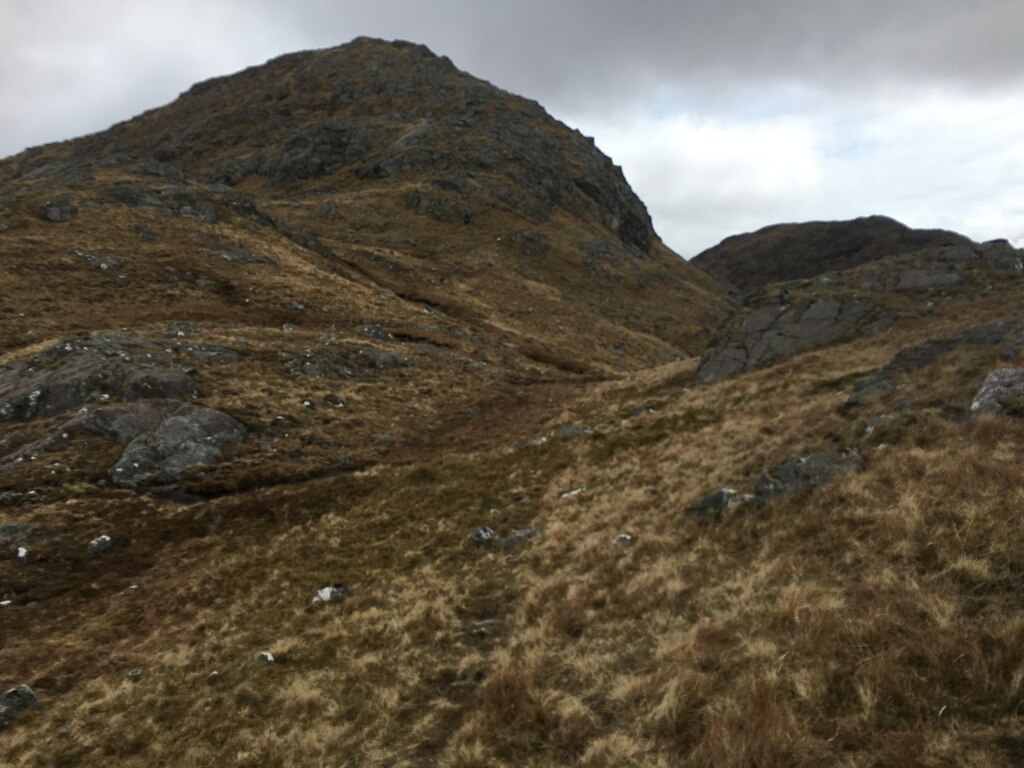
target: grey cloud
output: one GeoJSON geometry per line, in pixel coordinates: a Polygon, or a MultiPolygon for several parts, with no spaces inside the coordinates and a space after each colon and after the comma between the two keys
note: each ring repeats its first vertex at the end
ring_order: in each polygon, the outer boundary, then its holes
{"type": "Polygon", "coordinates": [[[179,0],[172,4],[141,3],[136,0],[37,0],[0,2],[0,156],[37,144],[95,131],[169,101],[195,81],[235,71],[289,51],[338,45],[360,35],[415,40],[451,58],[458,66],[501,87],[540,101],[553,115],[597,136],[599,145],[620,162],[655,215],[655,225],[675,248],[688,254],[742,228],[821,215],[841,217],[870,213],[926,212],[930,220],[910,224],[960,223],[985,236],[1024,237],[1012,201],[1019,194],[1024,152],[1010,134],[989,135],[970,126],[928,137],[928,158],[897,142],[917,143],[911,134],[879,139],[862,129],[935,93],[950,106],[935,116],[941,122],[976,99],[1009,95],[1024,104],[1024,4],[1017,0],[662,0],[528,0],[484,2],[473,0],[310,0],[286,5],[275,0],[179,0]],[[722,122],[756,131],[765,120],[793,117],[819,131],[821,182],[812,189],[780,183],[778,195],[744,184],[745,157],[740,146],[728,174],[718,177],[685,151],[674,159],[652,138],[658,118],[680,113],[711,124],[722,122]],[[602,139],[602,126],[638,117],[636,145],[628,152],[602,139]],[[898,180],[902,198],[876,193],[894,185],[879,179],[898,180]],[[853,157],[854,181],[844,174],[844,153],[853,157]],[[987,149],[972,159],[963,151],[980,145],[987,149]],[[697,190],[686,175],[703,174],[697,190]]]}

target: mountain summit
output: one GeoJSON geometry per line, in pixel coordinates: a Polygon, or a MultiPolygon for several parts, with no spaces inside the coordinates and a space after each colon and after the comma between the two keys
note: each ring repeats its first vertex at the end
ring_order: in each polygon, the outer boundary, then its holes
{"type": "MultiPolygon", "coordinates": [[[[587,138],[551,118],[538,104],[508,93],[463,72],[422,46],[361,38],[338,48],[283,56],[264,65],[195,85],[171,104],[86,138],[23,153],[0,164],[0,178],[9,182],[8,215],[27,207],[29,215],[63,196],[77,214],[69,228],[109,228],[122,218],[129,229],[153,211],[182,215],[193,239],[230,229],[235,241],[283,234],[311,260],[374,291],[379,288],[486,323],[495,318],[523,344],[576,360],[572,365],[633,365],[697,351],[707,334],[706,317],[716,306],[712,282],[660,244],[646,209],[613,163],[587,138]],[[559,313],[574,319],[555,325],[549,319],[559,313]]],[[[170,246],[159,236],[151,249],[145,243],[117,259],[150,261],[146,252],[170,246]]],[[[205,307],[224,298],[207,295],[193,297],[205,307]]]]}

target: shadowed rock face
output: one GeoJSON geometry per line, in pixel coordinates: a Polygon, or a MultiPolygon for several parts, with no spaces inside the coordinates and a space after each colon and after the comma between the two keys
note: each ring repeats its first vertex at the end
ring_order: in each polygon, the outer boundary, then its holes
{"type": "Polygon", "coordinates": [[[831,299],[821,299],[792,306],[772,305],[762,307],[749,314],[740,324],[718,341],[701,362],[695,375],[698,381],[712,382],[786,358],[805,350],[836,341],[858,330],[873,332],[885,327],[888,321],[875,305],[865,300],[840,301],[831,299]]]}

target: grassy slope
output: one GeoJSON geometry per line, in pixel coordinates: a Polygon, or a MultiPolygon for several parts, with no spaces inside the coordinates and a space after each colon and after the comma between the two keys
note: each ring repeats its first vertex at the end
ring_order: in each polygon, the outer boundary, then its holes
{"type": "MultiPolygon", "coordinates": [[[[79,591],[6,614],[20,629],[4,637],[5,669],[44,683],[43,708],[0,737],[10,765],[667,765],[749,766],[838,765],[1013,765],[1023,757],[1020,709],[1024,696],[1024,620],[1019,605],[1023,527],[1020,520],[1024,426],[1008,418],[958,419],[999,350],[964,349],[914,374],[863,414],[836,410],[855,375],[880,366],[901,346],[972,323],[984,310],[966,304],[947,315],[709,387],[688,387],[689,361],[595,383],[524,390],[518,409],[497,408],[485,430],[465,429],[466,443],[449,436],[372,471],[246,494],[179,509],[128,496],[88,510],[119,532],[144,518],[161,521],[162,536],[140,537],[134,549],[88,565],[79,591]],[[831,486],[722,524],[699,524],[682,513],[690,498],[724,484],[742,484],[787,454],[856,442],[871,416],[890,411],[897,397],[916,403],[862,444],[868,468],[831,486]],[[485,551],[466,542],[481,523],[505,532],[532,524],[546,531],[521,549],[485,551]],[[515,442],[572,421],[596,427],[590,436],[516,448],[515,442]],[[338,579],[353,585],[355,595],[341,605],[308,608],[311,590],[338,579]],[[254,655],[272,650],[278,663],[260,667],[254,655]],[[614,543],[622,531],[637,536],[633,547],[614,543]],[[620,419],[649,404],[655,413],[620,419]],[[133,667],[142,670],[137,683],[123,677],[133,667]]],[[[36,507],[28,519],[78,521],[81,505],[36,507]]],[[[986,299],[984,312],[1003,313],[1014,305],[1015,284],[986,299]]]]}

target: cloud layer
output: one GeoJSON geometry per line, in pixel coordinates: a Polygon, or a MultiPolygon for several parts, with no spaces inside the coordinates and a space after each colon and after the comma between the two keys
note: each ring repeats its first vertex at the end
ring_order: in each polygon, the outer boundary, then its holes
{"type": "Polygon", "coordinates": [[[591,135],[620,165],[650,209],[662,238],[683,255],[690,256],[728,235],[774,222],[885,213],[917,226],[944,226],[981,239],[1003,236],[1024,243],[1024,50],[1018,35],[1024,27],[1024,5],[1016,0],[887,0],[772,0],[651,0],[631,5],[612,0],[578,0],[477,3],[466,0],[348,2],[310,0],[285,6],[269,0],[181,0],[171,5],[108,0],[86,4],[65,0],[0,5],[0,155],[94,131],[172,99],[195,81],[244,68],[290,50],[332,46],[362,34],[424,42],[468,71],[544,104],[552,114],[591,135]]]}

